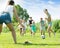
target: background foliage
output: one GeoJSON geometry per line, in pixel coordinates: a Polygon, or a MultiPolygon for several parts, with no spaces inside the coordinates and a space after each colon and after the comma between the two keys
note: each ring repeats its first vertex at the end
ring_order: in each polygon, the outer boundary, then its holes
{"type": "MultiPolygon", "coordinates": [[[[29,17],[29,14],[28,14],[26,9],[24,9],[19,5],[14,6],[16,7],[18,16],[21,18],[19,19],[25,19],[23,20],[27,21],[29,17]]],[[[13,18],[13,22],[17,22],[14,16],[13,18]]]]}

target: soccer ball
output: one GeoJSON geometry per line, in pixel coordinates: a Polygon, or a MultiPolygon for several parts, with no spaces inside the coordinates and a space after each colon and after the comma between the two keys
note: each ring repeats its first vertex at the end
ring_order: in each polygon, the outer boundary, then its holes
{"type": "Polygon", "coordinates": [[[40,36],[43,38],[41,39],[45,39],[45,36],[44,35],[40,36]]]}

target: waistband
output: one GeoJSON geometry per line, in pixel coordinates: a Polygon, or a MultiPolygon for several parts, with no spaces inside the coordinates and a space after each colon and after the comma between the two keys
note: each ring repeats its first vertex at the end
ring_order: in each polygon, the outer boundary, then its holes
{"type": "Polygon", "coordinates": [[[9,12],[2,11],[4,12],[1,13],[5,13],[9,14],[9,12]]]}

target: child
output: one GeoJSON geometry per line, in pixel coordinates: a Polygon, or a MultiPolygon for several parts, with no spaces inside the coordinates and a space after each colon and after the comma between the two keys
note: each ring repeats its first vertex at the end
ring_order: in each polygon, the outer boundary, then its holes
{"type": "Polygon", "coordinates": [[[31,25],[32,34],[30,35],[35,35],[36,31],[36,28],[34,20],[31,25]]]}
{"type": "Polygon", "coordinates": [[[26,25],[25,20],[21,20],[20,22],[22,23],[19,25],[20,30],[20,34],[23,35],[25,34],[26,29],[26,25]]]}
{"type": "Polygon", "coordinates": [[[32,35],[31,27],[33,20],[31,16],[29,19],[29,23],[31,35],[32,35]]]}
{"type": "Polygon", "coordinates": [[[45,39],[45,23],[43,19],[44,18],[40,18],[41,22],[40,20],[40,29],[42,38],[45,39]]]}
{"type": "MultiPolygon", "coordinates": [[[[0,33],[1,35],[3,23],[5,23],[11,32],[12,34],[13,39],[15,44],[17,43],[16,38],[16,33],[14,28],[12,24],[12,18],[10,17],[13,17],[13,13],[15,17],[19,23],[20,25],[20,20],[18,16],[17,11],[15,6],[15,2],[12,0],[8,0],[7,5],[4,11],[1,13],[0,18],[0,33]]],[[[3,4],[5,5],[4,2],[3,4]]],[[[3,9],[2,8],[2,10],[3,10],[3,9]]]]}
{"type": "Polygon", "coordinates": [[[48,29],[47,30],[49,34],[49,37],[51,37],[51,33],[52,31],[54,34],[55,37],[55,32],[54,33],[53,30],[51,29],[52,25],[51,16],[48,11],[49,10],[45,9],[44,12],[47,16],[49,18],[45,18],[48,22],[48,29]]]}

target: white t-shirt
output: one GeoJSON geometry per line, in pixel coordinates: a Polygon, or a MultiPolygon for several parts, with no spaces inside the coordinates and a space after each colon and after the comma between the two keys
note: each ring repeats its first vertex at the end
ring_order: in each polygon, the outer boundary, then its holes
{"type": "Polygon", "coordinates": [[[11,18],[13,18],[13,6],[12,5],[8,5],[5,9],[5,13],[6,12],[10,13],[11,18]]]}

